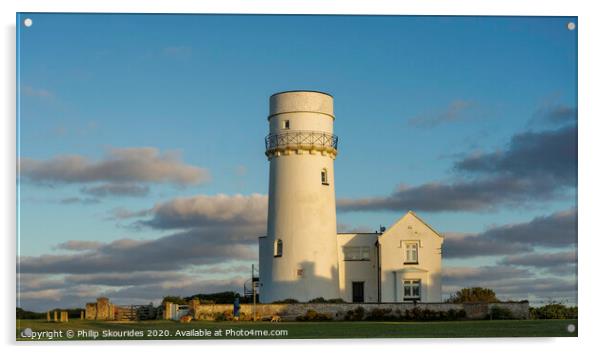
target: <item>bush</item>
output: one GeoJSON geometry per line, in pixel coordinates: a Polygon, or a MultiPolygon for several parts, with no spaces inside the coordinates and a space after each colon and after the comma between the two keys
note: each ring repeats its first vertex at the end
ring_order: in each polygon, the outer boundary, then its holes
{"type": "Polygon", "coordinates": [[[375,308],[371,310],[366,318],[366,320],[379,321],[391,320],[395,320],[397,318],[391,313],[393,312],[391,308],[382,309],[380,308],[375,308]]]}
{"type": "Polygon", "coordinates": [[[495,320],[500,320],[513,319],[514,317],[511,311],[511,310],[497,306],[493,306],[490,311],[490,319],[495,320]]]}
{"type": "Polygon", "coordinates": [[[298,321],[327,321],[332,320],[332,316],[328,314],[322,313],[320,313],[312,309],[308,309],[310,310],[307,310],[306,314],[302,316],[297,316],[296,319],[298,321]]]}
{"type": "Polygon", "coordinates": [[[578,319],[578,309],[576,306],[572,307],[568,307],[558,302],[551,302],[548,304],[537,308],[533,307],[530,308],[530,319],[578,319]]]}
{"type": "Polygon", "coordinates": [[[346,315],[345,316],[345,320],[354,321],[359,321],[364,319],[365,314],[365,310],[363,307],[359,306],[352,310],[348,311],[346,315]]]}
{"type": "Polygon", "coordinates": [[[445,301],[451,303],[479,302],[484,302],[488,303],[499,302],[499,300],[496,296],[495,292],[491,289],[479,287],[475,287],[471,288],[464,288],[458,291],[445,301]]]}
{"type": "Polygon", "coordinates": [[[308,301],[308,303],[345,303],[345,301],[343,299],[339,298],[326,299],[322,297],[317,297],[319,298],[315,298],[308,301]]]}
{"type": "Polygon", "coordinates": [[[295,299],[291,298],[287,298],[287,299],[280,300],[272,302],[274,304],[290,304],[299,303],[299,301],[295,299]]]}

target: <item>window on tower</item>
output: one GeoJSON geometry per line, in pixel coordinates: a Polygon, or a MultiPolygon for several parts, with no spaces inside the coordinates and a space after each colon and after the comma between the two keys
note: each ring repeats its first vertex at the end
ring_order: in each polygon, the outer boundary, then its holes
{"type": "Polygon", "coordinates": [[[324,185],[329,185],[328,178],[328,174],[327,169],[322,169],[321,174],[321,183],[324,185]]]}
{"type": "Polygon", "coordinates": [[[282,123],[282,129],[290,129],[290,120],[284,120],[282,123]]]}
{"type": "Polygon", "coordinates": [[[279,239],[275,241],[274,248],[274,257],[282,257],[282,254],[283,244],[281,239],[279,239]]]}

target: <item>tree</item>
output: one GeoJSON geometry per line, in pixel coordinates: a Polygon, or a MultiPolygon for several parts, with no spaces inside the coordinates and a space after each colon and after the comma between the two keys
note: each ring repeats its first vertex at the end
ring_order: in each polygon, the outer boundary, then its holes
{"type": "Polygon", "coordinates": [[[174,304],[185,305],[187,304],[187,301],[181,297],[179,296],[165,296],[162,301],[162,304],[165,304],[165,302],[170,302],[174,304]]]}
{"type": "Polygon", "coordinates": [[[448,299],[447,298],[446,302],[451,303],[479,302],[486,302],[488,303],[499,302],[499,300],[496,296],[495,292],[491,289],[479,287],[475,287],[471,288],[464,288],[458,291],[448,299]]]}

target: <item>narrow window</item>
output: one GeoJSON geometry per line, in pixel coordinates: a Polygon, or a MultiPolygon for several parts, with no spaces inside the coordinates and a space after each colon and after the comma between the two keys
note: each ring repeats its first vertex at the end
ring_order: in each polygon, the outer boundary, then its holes
{"type": "Polygon", "coordinates": [[[404,301],[420,300],[421,281],[419,280],[404,280],[403,283],[403,287],[404,301]]]}
{"type": "Polygon", "coordinates": [[[322,169],[321,174],[321,183],[324,185],[329,185],[328,178],[328,176],[327,169],[322,169]]]}
{"type": "Polygon", "coordinates": [[[282,257],[282,250],[283,246],[282,241],[283,240],[279,239],[277,240],[276,240],[274,248],[274,257],[282,257]]]}
{"type": "Polygon", "coordinates": [[[288,120],[284,120],[282,123],[282,129],[290,129],[290,121],[288,120]]]}
{"type": "Polygon", "coordinates": [[[418,262],[418,244],[417,242],[414,242],[410,243],[406,243],[405,246],[405,262],[403,263],[410,264],[417,264],[418,262]]]}

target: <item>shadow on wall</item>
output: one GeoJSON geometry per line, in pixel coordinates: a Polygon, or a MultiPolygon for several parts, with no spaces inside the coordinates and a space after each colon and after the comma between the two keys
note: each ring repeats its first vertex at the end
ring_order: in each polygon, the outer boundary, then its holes
{"type": "Polygon", "coordinates": [[[267,299],[267,303],[287,299],[294,299],[302,302],[306,302],[317,297],[336,298],[340,298],[338,276],[338,271],[336,267],[331,267],[330,271],[331,275],[330,278],[317,275],[315,271],[315,262],[305,261],[300,263],[296,270],[292,269],[290,270],[297,273],[297,280],[291,281],[271,281],[271,289],[266,289],[271,294],[262,294],[263,290],[260,286],[260,298],[267,299]]]}

